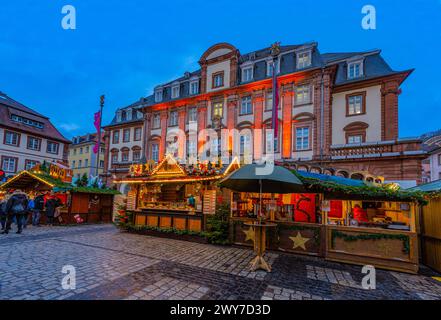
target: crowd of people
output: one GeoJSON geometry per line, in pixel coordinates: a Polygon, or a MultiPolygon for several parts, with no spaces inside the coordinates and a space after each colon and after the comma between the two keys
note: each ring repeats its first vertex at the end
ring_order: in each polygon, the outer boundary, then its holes
{"type": "Polygon", "coordinates": [[[14,222],[17,226],[17,234],[20,234],[27,225],[31,217],[32,226],[40,226],[40,219],[43,212],[46,214],[46,223],[48,226],[52,226],[55,218],[60,216],[59,208],[62,206],[61,200],[52,192],[37,193],[30,196],[20,190],[16,190],[7,194],[4,199],[0,201],[0,221],[2,234],[8,234],[14,222]]]}

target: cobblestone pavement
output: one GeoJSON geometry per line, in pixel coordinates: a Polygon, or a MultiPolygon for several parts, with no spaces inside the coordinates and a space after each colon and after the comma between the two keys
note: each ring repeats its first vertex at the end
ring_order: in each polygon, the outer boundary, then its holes
{"type": "Polygon", "coordinates": [[[364,290],[361,286],[362,275],[361,267],[329,262],[322,259],[274,252],[267,253],[266,258],[272,266],[273,272],[249,272],[248,265],[254,255],[250,249],[244,248],[216,246],[119,232],[113,225],[87,225],[72,227],[28,227],[23,234],[0,235],[0,299],[120,299],[135,300],[150,299],[154,300],[165,299],[182,300],[205,299],[319,300],[340,299],[432,299],[441,300],[441,283],[430,277],[428,269],[424,269],[424,274],[415,275],[377,270],[376,290],[364,290]],[[76,289],[64,290],[61,284],[66,274],[61,271],[66,264],[75,267],[76,279],[76,289]]]}

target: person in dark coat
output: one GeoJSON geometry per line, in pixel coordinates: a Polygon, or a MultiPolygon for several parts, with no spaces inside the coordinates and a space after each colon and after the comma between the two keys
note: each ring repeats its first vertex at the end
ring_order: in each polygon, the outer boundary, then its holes
{"type": "Polygon", "coordinates": [[[5,230],[6,222],[7,218],[6,207],[7,201],[8,200],[4,199],[0,201],[0,219],[1,229],[2,231],[5,230]]]}
{"type": "Polygon", "coordinates": [[[61,206],[61,200],[57,197],[55,196],[53,192],[51,192],[50,197],[46,202],[46,211],[47,225],[52,226],[53,224],[54,219],[55,211],[56,208],[61,206]]]}
{"type": "Polygon", "coordinates": [[[40,221],[41,213],[44,209],[44,196],[43,194],[39,194],[35,197],[34,202],[34,207],[32,211],[32,225],[35,226],[40,226],[39,221],[40,221]]]}
{"type": "Polygon", "coordinates": [[[5,229],[1,234],[8,234],[11,227],[12,222],[15,218],[17,225],[18,229],[16,233],[19,234],[22,232],[22,228],[23,216],[27,214],[28,200],[27,195],[20,190],[16,190],[13,194],[9,199],[6,205],[7,220],[6,224],[5,229]]]}

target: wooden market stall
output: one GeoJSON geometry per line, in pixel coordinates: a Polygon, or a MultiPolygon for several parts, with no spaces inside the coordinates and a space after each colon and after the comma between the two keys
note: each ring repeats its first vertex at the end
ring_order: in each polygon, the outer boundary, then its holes
{"type": "MultiPolygon", "coordinates": [[[[370,264],[381,268],[416,273],[418,269],[418,252],[416,228],[416,210],[418,206],[412,194],[391,189],[393,186],[370,186],[361,181],[300,171],[295,173],[305,185],[305,193],[280,195],[263,194],[263,210],[266,214],[266,220],[277,223],[277,227],[268,234],[267,245],[270,249],[324,257],[329,260],[363,265],[370,264]]],[[[238,244],[253,245],[253,230],[245,224],[257,219],[258,201],[257,194],[233,193],[232,197],[230,229],[232,242],[238,244]]]]}
{"type": "Polygon", "coordinates": [[[140,227],[145,226],[155,228],[185,230],[199,232],[205,229],[205,215],[215,213],[217,203],[223,196],[216,184],[217,181],[241,165],[236,158],[227,166],[208,163],[204,164],[198,163],[194,165],[185,166],[178,163],[170,153],[157,165],[153,162],[132,165],[130,169],[130,177],[113,181],[117,183],[129,184],[130,188],[127,198],[127,211],[133,214],[133,225],[140,227]]]}
{"type": "Polygon", "coordinates": [[[441,179],[409,189],[415,191],[425,192],[428,199],[428,204],[420,208],[419,223],[420,226],[419,233],[421,244],[421,248],[422,262],[428,266],[440,272],[441,272],[441,179]]]}
{"type": "MultiPolygon", "coordinates": [[[[56,197],[60,199],[62,205],[60,209],[62,224],[74,224],[78,222],[78,215],[84,223],[89,223],[112,222],[112,216],[113,195],[119,192],[114,190],[88,187],[78,187],[72,186],[70,176],[66,169],[59,167],[57,163],[52,165],[47,170],[39,166],[28,171],[26,170],[22,171],[10,179],[0,186],[0,190],[6,195],[9,190],[19,189],[25,192],[32,197],[37,193],[48,193],[52,191],[56,197]]],[[[41,216],[40,223],[45,223],[45,216],[44,211],[41,216]]]]}

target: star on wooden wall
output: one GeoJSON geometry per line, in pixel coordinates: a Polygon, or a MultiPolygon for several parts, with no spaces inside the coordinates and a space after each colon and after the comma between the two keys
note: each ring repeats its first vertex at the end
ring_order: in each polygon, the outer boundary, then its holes
{"type": "Polygon", "coordinates": [[[306,251],[305,243],[311,239],[309,238],[302,237],[301,233],[299,232],[296,233],[298,234],[294,237],[289,237],[293,242],[293,249],[299,247],[306,251]]]}
{"type": "Polygon", "coordinates": [[[248,230],[243,230],[244,234],[245,232],[246,237],[245,241],[252,240],[254,243],[255,236],[255,232],[253,227],[249,227],[248,230]]]}

